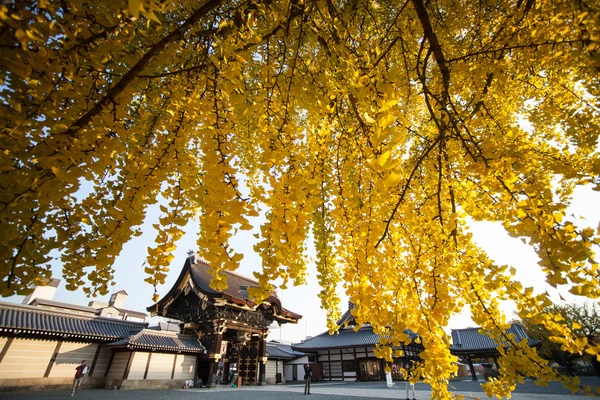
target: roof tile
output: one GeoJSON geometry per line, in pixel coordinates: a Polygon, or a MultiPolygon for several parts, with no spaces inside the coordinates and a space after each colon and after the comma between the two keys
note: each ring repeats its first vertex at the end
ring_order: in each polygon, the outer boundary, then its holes
{"type": "Polygon", "coordinates": [[[169,332],[164,332],[146,329],[119,341],[106,345],[109,347],[126,347],[135,349],[175,351],[189,353],[205,353],[206,350],[199,340],[192,336],[169,332]]]}
{"type": "MultiPolygon", "coordinates": [[[[481,328],[476,328],[456,329],[452,331],[452,342],[451,351],[456,352],[481,351],[495,351],[499,345],[506,346],[506,341],[500,344],[490,337],[484,334],[480,333],[481,328]]],[[[506,330],[506,334],[514,334],[517,341],[520,341],[524,339],[528,340],[529,346],[535,346],[541,343],[537,340],[530,338],[525,331],[522,325],[518,324],[512,324],[510,328],[506,330]]]]}
{"type": "Polygon", "coordinates": [[[145,328],[148,324],[84,315],[60,310],[51,310],[40,307],[22,305],[0,302],[0,331],[19,332],[52,335],[58,334],[76,337],[110,340],[124,338],[145,328]]]}
{"type": "MultiPolygon", "coordinates": [[[[293,350],[308,351],[312,351],[322,349],[331,349],[355,347],[370,346],[375,346],[379,341],[380,336],[374,333],[371,326],[363,326],[357,332],[352,328],[341,328],[335,335],[329,335],[328,331],[309,339],[305,340],[304,342],[292,345],[293,350]]],[[[417,336],[411,331],[405,329],[404,333],[409,334],[413,339],[417,336]]]]}

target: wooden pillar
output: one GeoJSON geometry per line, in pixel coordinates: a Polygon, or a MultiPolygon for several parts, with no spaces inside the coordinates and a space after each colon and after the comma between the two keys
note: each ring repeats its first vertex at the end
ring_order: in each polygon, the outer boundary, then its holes
{"type": "Polygon", "coordinates": [[[341,348],[340,349],[340,359],[342,375],[342,381],[344,381],[345,380],[344,375],[345,377],[344,369],[343,352],[341,348]]]}
{"type": "Polygon", "coordinates": [[[360,373],[359,362],[357,358],[356,348],[353,348],[353,355],[354,359],[355,369],[356,380],[358,381],[360,378],[360,373]]]}
{"type": "Polygon", "coordinates": [[[50,377],[49,376],[56,359],[57,358],[62,344],[62,340],[59,340],[56,345],[55,349],[48,365],[44,374],[44,378],[50,377]]]}
{"type": "Polygon", "coordinates": [[[494,363],[499,374],[500,367],[498,361],[498,357],[496,356],[493,357],[494,363]]]}
{"type": "Polygon", "coordinates": [[[108,376],[110,369],[112,366],[113,361],[115,356],[115,350],[113,349],[110,356],[109,361],[106,368],[104,375],[105,379],[108,376]]]}
{"type": "Polygon", "coordinates": [[[266,329],[261,332],[260,337],[259,349],[258,353],[259,373],[257,385],[262,385],[266,384],[266,364],[268,360],[268,357],[266,349],[266,341],[268,334],[268,329],[266,329]]]}
{"type": "MultiPolygon", "coordinates": [[[[207,382],[205,382],[205,386],[211,388],[216,387],[216,372],[218,367],[218,363],[221,356],[220,352],[221,348],[223,334],[227,329],[224,321],[219,322],[214,322],[214,330],[213,334],[215,339],[213,342],[213,346],[209,353],[209,357],[210,361],[207,382]]],[[[239,372],[239,365],[238,370],[239,372]]]]}
{"type": "Polygon", "coordinates": [[[136,351],[132,350],[129,355],[128,361],[123,376],[122,380],[127,380],[129,375],[133,360],[135,353],[135,352],[136,351]]]}
{"type": "MultiPolygon", "coordinates": [[[[175,374],[176,370],[177,356],[179,355],[177,354],[174,355],[172,370],[171,377],[171,379],[174,379],[175,374]]],[[[197,369],[197,364],[196,367],[197,369]]],[[[197,370],[196,373],[197,375],[197,370]]]]}
{"type": "Polygon", "coordinates": [[[96,350],[90,369],[90,371],[88,374],[89,377],[92,377],[95,370],[95,369],[100,352],[102,348],[102,343],[99,343],[96,350]]]}
{"type": "Polygon", "coordinates": [[[328,369],[329,378],[330,382],[332,380],[331,371],[331,356],[329,348],[328,350],[328,369]]]}
{"type": "Polygon", "coordinates": [[[8,351],[14,339],[13,337],[10,337],[5,344],[0,353],[0,363],[2,363],[3,358],[4,358],[8,351]]]}
{"type": "Polygon", "coordinates": [[[147,379],[149,368],[152,356],[152,352],[149,352],[146,365],[144,374],[143,379],[147,379]]]}
{"type": "Polygon", "coordinates": [[[473,381],[477,381],[478,379],[476,375],[474,367],[470,356],[468,355],[467,354],[467,359],[471,372],[473,381]]]}

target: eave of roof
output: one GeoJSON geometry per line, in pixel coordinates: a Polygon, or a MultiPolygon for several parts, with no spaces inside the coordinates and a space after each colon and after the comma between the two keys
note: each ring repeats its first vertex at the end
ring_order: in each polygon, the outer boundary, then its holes
{"type": "MultiPolygon", "coordinates": [[[[507,347],[510,345],[503,340],[500,344],[490,337],[479,332],[481,328],[477,327],[475,328],[456,329],[452,330],[452,335],[453,343],[450,348],[452,352],[456,354],[469,353],[484,353],[497,352],[497,346],[507,347]]],[[[530,338],[520,324],[512,324],[510,328],[505,331],[508,334],[513,334],[518,342],[525,339],[531,347],[541,345],[541,341],[530,338]]]]}
{"type": "Polygon", "coordinates": [[[56,310],[40,307],[0,302],[0,331],[18,334],[29,334],[68,337],[103,340],[112,340],[124,338],[147,327],[148,323],[142,323],[95,316],[90,316],[62,310],[56,310]]]}
{"type": "Polygon", "coordinates": [[[305,352],[308,351],[316,351],[324,349],[336,349],[356,347],[373,346],[379,342],[379,335],[376,335],[370,327],[362,327],[356,332],[351,328],[346,328],[340,329],[335,335],[329,335],[328,331],[321,333],[321,334],[306,340],[304,342],[292,345],[292,349],[305,352]]]}
{"type": "Polygon", "coordinates": [[[107,347],[136,349],[150,351],[162,351],[184,353],[206,353],[206,349],[199,340],[192,336],[180,334],[172,332],[165,332],[148,329],[145,329],[135,334],[116,342],[106,345],[107,347]]]}
{"type": "Polygon", "coordinates": [[[290,345],[286,345],[274,342],[267,342],[267,353],[270,358],[281,359],[287,359],[289,360],[304,356],[305,354],[302,352],[297,352],[292,350],[290,345]]]}
{"type": "MultiPolygon", "coordinates": [[[[328,331],[297,344],[292,345],[292,349],[305,352],[313,352],[328,349],[338,349],[360,347],[372,347],[379,343],[380,335],[376,334],[370,325],[366,325],[356,331],[352,328],[341,328],[335,335],[329,335],[328,331]]],[[[413,339],[417,337],[415,333],[409,330],[405,330],[404,333],[409,335],[413,339]]]]}

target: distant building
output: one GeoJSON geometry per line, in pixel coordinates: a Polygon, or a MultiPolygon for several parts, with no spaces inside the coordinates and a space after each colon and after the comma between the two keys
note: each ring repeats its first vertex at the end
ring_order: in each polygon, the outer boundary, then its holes
{"type": "Polygon", "coordinates": [[[38,286],[34,288],[34,291],[23,300],[22,304],[36,306],[52,310],[68,310],[72,312],[87,315],[95,315],[105,317],[137,322],[146,322],[148,317],[147,313],[124,309],[124,306],[128,296],[126,292],[122,290],[111,295],[109,303],[102,302],[94,300],[90,302],[88,306],[83,306],[67,303],[52,300],[60,281],[59,279],[52,279],[48,286],[38,286]]]}
{"type": "Polygon", "coordinates": [[[286,344],[275,341],[269,341],[266,348],[268,359],[266,366],[266,383],[271,384],[284,383],[288,381],[292,381],[301,380],[303,376],[303,365],[309,361],[308,356],[304,353],[293,350],[290,344],[286,344]],[[298,372],[298,366],[302,369],[300,375],[298,372]]]}
{"type": "MultiPolygon", "coordinates": [[[[300,343],[292,345],[293,350],[312,355],[322,371],[322,379],[333,381],[337,380],[344,381],[385,381],[385,361],[376,357],[374,353],[375,346],[379,343],[380,336],[375,333],[370,325],[366,324],[355,330],[356,322],[351,312],[352,306],[351,304],[338,323],[340,327],[336,334],[330,336],[328,331],[314,337],[309,338],[300,343]]],[[[419,355],[423,348],[422,345],[413,342],[409,344],[403,344],[397,349],[402,351],[402,356],[395,359],[391,366],[393,380],[399,380],[403,379],[400,372],[401,368],[410,369],[411,362],[420,360],[419,355]]],[[[413,340],[418,336],[409,330],[405,331],[413,340]]]]}
{"type": "MultiPolygon", "coordinates": [[[[474,381],[478,380],[478,373],[485,376],[496,374],[499,368],[497,360],[499,353],[497,347],[509,347],[509,343],[505,342],[497,342],[489,336],[485,335],[481,328],[475,326],[474,328],[456,329],[452,330],[452,340],[451,353],[457,356],[468,364],[471,376],[474,381]],[[474,361],[480,361],[481,365],[474,364],[474,361]]],[[[530,338],[521,324],[515,323],[504,332],[514,335],[516,342],[520,342],[525,339],[529,346],[536,347],[541,346],[541,341],[530,338]]]]}

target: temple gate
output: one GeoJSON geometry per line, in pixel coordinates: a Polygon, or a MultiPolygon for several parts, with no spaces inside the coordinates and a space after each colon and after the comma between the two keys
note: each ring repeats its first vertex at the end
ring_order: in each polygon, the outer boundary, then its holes
{"type": "Polygon", "coordinates": [[[256,281],[232,272],[226,272],[228,288],[221,292],[210,288],[210,265],[191,254],[187,259],[177,281],[166,295],[154,305],[146,309],[154,316],[162,316],[181,321],[184,333],[195,335],[202,343],[207,350],[207,354],[198,356],[197,375],[209,388],[224,382],[231,383],[237,377],[241,378],[241,383],[245,385],[252,384],[260,385],[265,383],[265,366],[267,361],[266,342],[270,323],[297,323],[301,316],[283,308],[279,299],[274,292],[263,304],[256,304],[248,298],[248,288],[259,285],[256,281]]]}

